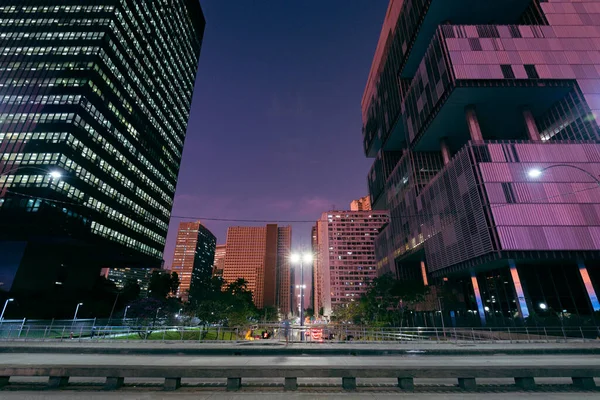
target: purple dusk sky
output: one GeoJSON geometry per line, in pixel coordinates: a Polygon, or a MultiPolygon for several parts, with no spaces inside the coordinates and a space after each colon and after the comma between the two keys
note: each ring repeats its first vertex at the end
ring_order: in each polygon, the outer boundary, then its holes
{"type": "MultiPolygon", "coordinates": [[[[201,0],[207,23],[186,141],[164,257],[167,267],[171,264],[178,223],[183,220],[200,219],[217,237],[218,243],[224,243],[228,226],[253,225],[242,222],[216,222],[204,218],[253,219],[274,221],[297,220],[316,221],[320,214],[333,208],[348,209],[350,201],[368,194],[367,175],[371,163],[362,152],[360,103],[387,6],[388,0],[295,0],[247,1],[201,0]]],[[[292,223],[293,244],[295,248],[309,247],[311,223],[292,223]]]]}

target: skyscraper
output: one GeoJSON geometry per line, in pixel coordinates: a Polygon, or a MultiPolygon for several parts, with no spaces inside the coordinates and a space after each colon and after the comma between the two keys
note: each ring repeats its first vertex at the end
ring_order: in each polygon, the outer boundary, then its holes
{"type": "Polygon", "coordinates": [[[176,295],[184,301],[188,300],[192,301],[201,299],[203,294],[202,289],[206,288],[212,276],[212,271],[215,258],[216,237],[205,227],[198,221],[193,222],[181,222],[179,226],[171,269],[172,272],[176,272],[179,276],[180,284],[176,295]]]}
{"type": "Polygon", "coordinates": [[[225,259],[226,251],[226,245],[222,244],[224,245],[217,245],[215,250],[215,254],[213,268],[213,276],[222,276],[224,268],[225,259]]]}
{"type": "Polygon", "coordinates": [[[269,224],[264,227],[229,227],[227,234],[225,261],[223,272],[223,278],[226,283],[230,283],[239,278],[245,279],[249,288],[252,292],[255,305],[259,308],[267,306],[273,306],[279,308],[279,313],[286,314],[290,311],[289,292],[290,273],[289,258],[289,252],[291,248],[291,227],[279,227],[274,224],[269,224]]]}
{"type": "Polygon", "coordinates": [[[377,263],[375,257],[375,238],[380,230],[388,221],[387,211],[338,211],[323,213],[316,226],[316,237],[313,241],[317,248],[316,258],[313,275],[315,277],[314,302],[315,313],[319,313],[323,307],[323,316],[330,317],[336,309],[343,306],[349,302],[358,300],[367,290],[369,281],[377,276],[377,263]]]}
{"type": "Polygon", "coordinates": [[[205,23],[198,0],[173,0],[168,2],[123,0],[85,0],[74,2],[43,0],[4,0],[0,6],[0,251],[0,270],[4,288],[15,293],[54,294],[58,291],[86,290],[102,267],[160,267],[185,138],[205,23]]]}
{"type": "Polygon", "coordinates": [[[108,268],[102,270],[102,275],[106,278],[114,282],[119,291],[123,289],[128,281],[136,281],[140,288],[140,297],[145,298],[148,294],[149,284],[153,269],[145,268],[108,268]]]}
{"type": "Polygon", "coordinates": [[[353,200],[350,204],[350,210],[353,211],[366,211],[371,210],[371,207],[370,196],[366,196],[359,199],[355,200],[353,200]]]}
{"type": "Polygon", "coordinates": [[[600,310],[596,292],[600,285],[600,150],[598,116],[600,108],[600,29],[598,2],[590,1],[491,0],[487,1],[391,0],[362,100],[364,152],[375,159],[368,179],[373,209],[390,209],[391,222],[377,238],[377,260],[382,269],[395,272],[398,278],[452,288],[465,294],[464,315],[475,315],[480,322],[560,311],[577,314],[600,310]]]}

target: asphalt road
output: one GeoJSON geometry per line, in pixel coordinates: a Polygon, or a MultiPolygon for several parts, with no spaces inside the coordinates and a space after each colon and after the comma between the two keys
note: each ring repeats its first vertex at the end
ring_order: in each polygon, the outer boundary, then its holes
{"type": "Polygon", "coordinates": [[[214,366],[225,367],[262,366],[296,366],[300,367],[323,366],[337,367],[342,366],[394,366],[398,367],[425,366],[460,366],[473,367],[510,366],[521,367],[570,365],[583,367],[600,365],[600,358],[596,355],[518,355],[454,356],[422,356],[418,355],[394,356],[259,356],[196,356],[174,355],[112,355],[90,354],[59,354],[3,353],[0,358],[0,366],[15,365],[34,365],[38,366],[55,365],[80,365],[161,366],[214,366]]]}
{"type": "Polygon", "coordinates": [[[284,393],[255,392],[251,393],[187,393],[138,392],[132,393],[116,392],[111,394],[95,392],[68,392],[64,391],[56,392],[9,392],[3,391],[0,396],[4,400],[30,400],[55,399],[78,400],[84,398],[88,400],[111,400],[115,399],[132,400],[152,400],[157,399],[176,400],[280,400],[284,395],[286,400],[313,400],[317,399],[332,400],[390,400],[400,398],[410,400],[441,399],[448,400],[476,400],[480,399],[491,400],[518,399],[547,400],[577,399],[584,400],[599,399],[600,393],[491,393],[473,394],[459,393],[455,394],[429,393],[402,394],[392,393],[284,393]]]}

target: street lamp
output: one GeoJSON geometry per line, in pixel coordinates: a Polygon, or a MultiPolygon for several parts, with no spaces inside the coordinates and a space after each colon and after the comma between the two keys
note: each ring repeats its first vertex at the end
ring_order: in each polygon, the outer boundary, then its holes
{"type": "Polygon", "coordinates": [[[540,302],[539,307],[541,310],[545,310],[547,309],[547,305],[545,303],[541,303],[540,302]]]}
{"type": "Polygon", "coordinates": [[[304,322],[304,288],[305,290],[304,280],[303,267],[304,263],[309,263],[313,261],[313,255],[307,252],[302,254],[298,253],[291,253],[290,260],[294,265],[299,263],[300,267],[301,283],[299,288],[300,290],[300,325],[301,329],[300,336],[300,340],[303,341],[304,339],[304,334],[303,330],[304,322]]]}
{"type": "Polygon", "coordinates": [[[126,307],[124,313],[123,320],[127,319],[126,318],[127,312],[130,307],[129,305],[127,306],[126,307]]]}
{"type": "Polygon", "coordinates": [[[550,169],[558,167],[565,167],[575,169],[580,171],[591,177],[600,187],[600,179],[584,169],[570,164],[553,164],[543,168],[533,168],[528,171],[528,176],[532,178],[538,178],[543,175],[544,172],[550,169]]]}
{"type": "Polygon", "coordinates": [[[3,176],[8,175],[14,172],[17,172],[21,170],[28,169],[44,172],[54,179],[58,179],[62,177],[62,172],[58,170],[49,170],[44,168],[32,166],[19,166],[21,167],[14,168],[4,172],[0,173],[0,176],[3,176]]]}
{"type": "Polygon", "coordinates": [[[13,302],[15,300],[12,298],[10,298],[6,300],[1,314],[0,315],[0,322],[2,322],[4,318],[4,314],[6,309],[9,302],[13,302]]]}
{"type": "Polygon", "coordinates": [[[73,321],[74,323],[77,319],[77,316],[79,308],[79,307],[83,305],[83,303],[78,303],[76,307],[75,313],[74,316],[73,321]]]}

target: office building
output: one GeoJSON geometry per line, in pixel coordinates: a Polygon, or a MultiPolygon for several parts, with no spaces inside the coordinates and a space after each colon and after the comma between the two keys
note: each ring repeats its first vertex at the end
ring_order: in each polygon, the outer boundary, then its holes
{"type": "Polygon", "coordinates": [[[213,267],[213,273],[212,271],[213,276],[222,276],[223,274],[225,260],[226,250],[226,245],[216,245],[215,252],[214,262],[213,267]]]}
{"type": "Polygon", "coordinates": [[[0,254],[0,266],[2,286],[27,302],[31,294],[57,298],[72,292],[89,290],[102,267],[131,267],[158,268],[161,262],[186,133],[205,24],[198,0],[149,1],[117,0],[3,0],[0,5],[0,254]]]}
{"type": "Polygon", "coordinates": [[[177,272],[180,283],[176,296],[184,301],[197,301],[201,300],[203,295],[202,291],[206,288],[212,277],[212,272],[215,259],[216,238],[207,228],[202,225],[200,221],[193,222],[181,222],[179,226],[171,269],[171,272],[177,272]]]}
{"type": "Polygon", "coordinates": [[[312,239],[317,248],[316,261],[314,266],[315,286],[314,306],[316,315],[320,315],[320,309],[323,308],[323,315],[327,318],[331,317],[339,307],[343,307],[349,302],[358,300],[367,290],[369,281],[377,276],[377,265],[375,257],[375,239],[381,227],[388,223],[388,215],[386,211],[337,211],[323,213],[316,226],[316,240],[312,239]]]}
{"type": "Polygon", "coordinates": [[[366,211],[371,210],[371,207],[370,196],[366,196],[359,199],[355,200],[353,200],[350,204],[350,210],[353,211],[366,211]]]}
{"type": "Polygon", "coordinates": [[[291,247],[291,227],[279,227],[274,224],[269,224],[263,227],[232,227],[228,228],[223,275],[224,283],[230,283],[242,277],[247,283],[249,289],[253,294],[254,303],[259,309],[268,306],[277,307],[282,315],[287,315],[290,310],[289,292],[290,276],[289,254],[291,247]]]}
{"type": "Polygon", "coordinates": [[[391,221],[377,238],[376,252],[379,266],[402,279],[452,288],[463,294],[464,304],[454,315],[473,316],[477,323],[501,323],[507,319],[561,313],[587,315],[600,309],[596,293],[600,286],[600,131],[597,119],[600,111],[600,11],[597,1],[492,0],[488,1],[391,0],[362,100],[364,152],[375,160],[368,178],[373,209],[389,210],[391,221]]]}
{"type": "Polygon", "coordinates": [[[122,290],[128,281],[133,281],[137,283],[140,288],[140,297],[144,298],[148,296],[148,290],[151,276],[154,269],[146,268],[108,268],[102,270],[102,275],[107,279],[115,283],[117,289],[122,290]]]}

